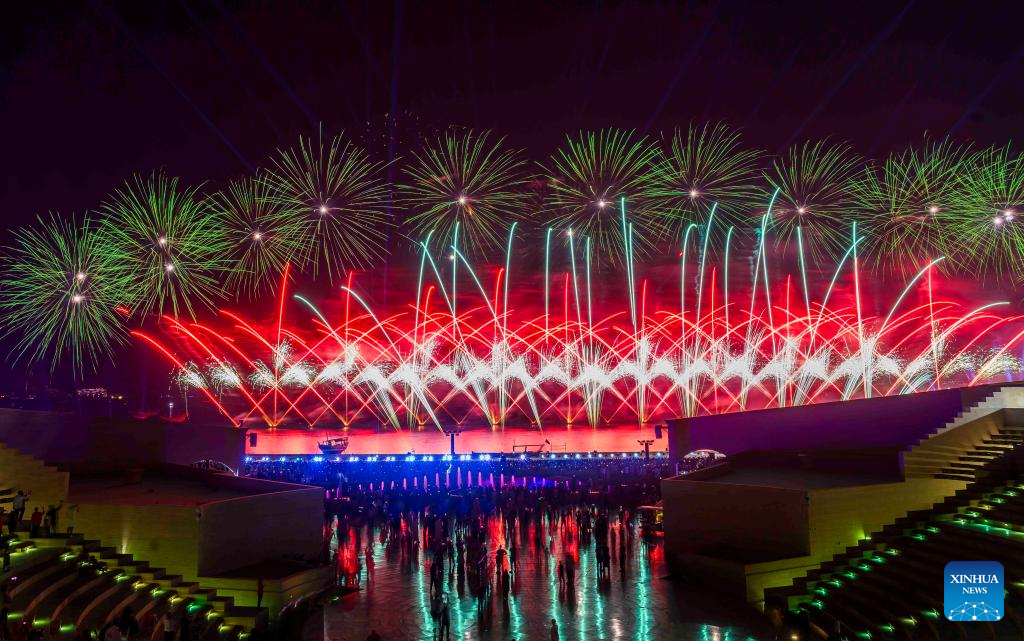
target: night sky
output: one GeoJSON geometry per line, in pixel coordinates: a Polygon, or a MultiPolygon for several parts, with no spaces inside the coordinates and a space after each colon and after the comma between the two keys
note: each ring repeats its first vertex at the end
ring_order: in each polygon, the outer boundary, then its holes
{"type": "MultiPolygon", "coordinates": [[[[132,174],[162,168],[190,183],[207,181],[213,189],[266,163],[268,155],[323,126],[330,133],[344,130],[383,159],[417,143],[421,136],[454,125],[494,129],[537,160],[545,159],[569,131],[614,126],[655,134],[692,121],[719,120],[744,128],[747,143],[775,153],[809,137],[848,141],[862,154],[874,158],[920,140],[925,133],[999,144],[1023,138],[1024,56],[1019,3],[882,2],[876,3],[403,2],[399,1],[299,3],[150,0],[146,2],[22,3],[0,24],[0,116],[4,125],[0,158],[1,244],[10,242],[9,229],[48,211],[87,212],[132,174]]],[[[13,372],[0,383],[20,385],[21,376],[13,372]]]]}
{"type": "Polygon", "coordinates": [[[399,143],[452,124],[495,129],[540,160],[559,144],[565,132],[612,125],[656,132],[693,120],[722,119],[746,129],[748,142],[773,152],[804,138],[830,137],[851,142],[864,155],[876,156],[920,139],[924,132],[972,138],[986,144],[1021,138],[1024,46],[1019,29],[1019,3],[739,3],[342,2],[298,3],[149,1],[145,2],[21,3],[0,29],[0,116],[4,125],[0,172],[0,198],[7,227],[49,210],[81,212],[93,207],[130,174],[160,167],[187,180],[221,183],[262,165],[273,150],[313,131],[321,121],[329,131],[347,130],[387,153],[388,114],[398,114],[395,131],[399,143]]]}

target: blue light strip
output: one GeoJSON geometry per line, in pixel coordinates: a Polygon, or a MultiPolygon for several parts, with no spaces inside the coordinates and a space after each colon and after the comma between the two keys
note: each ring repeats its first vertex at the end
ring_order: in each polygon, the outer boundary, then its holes
{"type": "MultiPolygon", "coordinates": [[[[328,459],[321,455],[270,456],[269,455],[257,456],[248,455],[243,458],[246,463],[261,462],[290,462],[299,463],[303,462],[320,463],[327,461],[335,463],[357,463],[432,462],[448,462],[453,461],[470,462],[542,460],[546,462],[573,461],[592,458],[625,459],[629,458],[638,459],[643,456],[643,452],[588,452],[586,453],[547,453],[532,457],[525,454],[503,454],[481,453],[477,454],[439,455],[428,454],[420,455],[409,454],[405,455],[358,455],[338,456],[328,459]]],[[[663,459],[668,457],[665,452],[651,452],[651,459],[663,459]]]]}

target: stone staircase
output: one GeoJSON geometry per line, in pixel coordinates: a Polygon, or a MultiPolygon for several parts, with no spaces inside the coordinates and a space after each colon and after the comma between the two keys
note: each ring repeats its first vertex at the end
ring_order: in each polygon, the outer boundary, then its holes
{"type": "Polygon", "coordinates": [[[977,401],[960,412],[950,421],[923,440],[928,440],[954,430],[973,421],[1003,409],[1024,408],[1024,386],[1016,383],[999,387],[986,394],[977,401]]]}
{"type": "Polygon", "coordinates": [[[976,402],[963,410],[950,421],[912,444],[902,454],[905,478],[939,478],[969,482],[975,479],[974,472],[1004,454],[1024,440],[1024,427],[1019,427],[1018,422],[1024,423],[1024,386],[1003,386],[990,391],[976,402]]]}
{"type": "Polygon", "coordinates": [[[1024,482],[1019,478],[1001,482],[976,482],[929,510],[908,514],[785,587],[766,590],[766,606],[778,605],[798,612],[820,631],[845,630],[845,639],[892,639],[940,641],[1006,640],[1024,638],[1024,508],[1024,482]],[[1005,617],[996,623],[966,624],[947,621],[943,615],[943,569],[950,560],[985,560],[1002,562],[1006,575],[1005,617]]]}
{"type": "Polygon", "coordinates": [[[170,574],[163,568],[151,567],[148,563],[79,535],[57,535],[28,538],[18,529],[14,534],[0,536],[0,546],[7,546],[13,551],[11,570],[0,573],[0,585],[17,576],[12,593],[10,621],[12,626],[49,629],[53,638],[72,638],[78,628],[97,630],[107,623],[118,619],[128,608],[145,633],[157,634],[157,622],[169,611],[179,615],[183,608],[193,617],[193,637],[202,641],[230,641],[246,639],[253,628],[266,621],[266,609],[235,606],[232,598],[219,596],[215,590],[203,589],[198,583],[183,581],[181,576],[170,574]]]}
{"type": "Polygon", "coordinates": [[[966,452],[962,453],[935,474],[935,478],[940,478],[970,481],[975,480],[977,472],[1020,445],[1024,444],[1024,427],[1008,426],[1003,425],[995,434],[983,439],[980,445],[976,445],[966,452]]]}
{"type": "Polygon", "coordinates": [[[156,633],[156,624],[169,610],[178,613],[185,607],[196,622],[192,637],[204,641],[233,641],[247,638],[253,629],[267,623],[267,608],[235,606],[233,597],[218,596],[217,592],[173,574],[83,536],[54,534],[31,538],[28,516],[33,507],[56,506],[67,499],[70,473],[0,443],[0,505],[5,508],[4,527],[0,528],[0,550],[7,548],[11,554],[11,570],[0,573],[0,587],[15,576],[10,623],[27,631],[33,628],[48,629],[53,637],[72,638],[76,629],[84,627],[95,630],[116,619],[129,607],[139,623],[156,633]],[[12,534],[8,533],[7,521],[13,497],[18,489],[31,491],[28,512],[12,534]]]}
{"type": "MultiPolygon", "coordinates": [[[[36,458],[22,453],[0,442],[0,488],[23,489],[31,491],[31,504],[42,509],[47,505],[52,504],[56,505],[64,500],[67,494],[69,482],[69,473],[54,466],[48,465],[36,458]]],[[[13,492],[0,495],[0,504],[9,510],[13,492]]]]}
{"type": "Polygon", "coordinates": [[[833,638],[950,641],[1024,639],[1024,433],[1024,428],[1005,424],[1024,403],[1021,388],[1002,388],[961,413],[958,417],[912,448],[907,476],[923,476],[964,481],[964,488],[928,509],[912,511],[840,553],[787,586],[765,590],[766,608],[779,607],[790,613],[790,619],[808,624],[820,637],[832,632],[833,638]],[[999,622],[963,624],[947,621],[943,614],[943,571],[947,562],[985,560],[1002,562],[1006,573],[1006,616],[999,622]]]}

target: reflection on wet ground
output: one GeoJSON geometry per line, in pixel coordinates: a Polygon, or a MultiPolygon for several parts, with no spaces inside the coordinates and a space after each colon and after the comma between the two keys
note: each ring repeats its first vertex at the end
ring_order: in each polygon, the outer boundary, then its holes
{"type": "MultiPolygon", "coordinates": [[[[487,545],[490,563],[485,582],[477,582],[473,568],[465,568],[456,550],[454,564],[444,560],[444,592],[450,604],[451,638],[500,640],[549,639],[552,618],[558,626],[559,639],[586,641],[603,639],[733,641],[761,640],[772,637],[762,616],[743,602],[668,579],[662,542],[646,541],[618,523],[611,524],[608,540],[610,567],[603,577],[596,567],[596,544],[590,537],[579,538],[573,519],[552,523],[545,519],[539,534],[537,520],[508,527],[503,519],[493,516],[487,520],[487,545]],[[509,548],[515,543],[518,553],[517,569],[512,573],[507,598],[495,574],[494,551],[501,547],[509,548]],[[574,585],[560,586],[557,565],[571,555],[577,568],[574,585]]],[[[408,552],[401,546],[382,547],[379,529],[350,530],[339,544],[340,564],[350,571],[361,567],[360,592],[331,603],[309,619],[303,633],[305,640],[363,641],[374,628],[384,641],[435,639],[441,623],[432,613],[430,578],[433,555],[418,546],[408,552]],[[365,548],[372,539],[372,565],[365,562],[365,548]]]]}

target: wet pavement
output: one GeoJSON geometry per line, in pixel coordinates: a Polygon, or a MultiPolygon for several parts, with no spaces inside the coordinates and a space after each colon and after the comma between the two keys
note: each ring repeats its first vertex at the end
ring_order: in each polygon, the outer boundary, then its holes
{"type": "MultiPolygon", "coordinates": [[[[594,540],[580,540],[573,521],[553,529],[546,520],[542,536],[537,536],[536,521],[509,529],[501,518],[491,517],[487,524],[489,559],[487,589],[460,563],[457,551],[454,565],[444,561],[445,580],[444,591],[450,603],[452,639],[522,640],[533,639],[550,640],[551,619],[556,620],[560,640],[609,640],[758,641],[771,638],[764,617],[741,601],[728,598],[668,578],[661,540],[647,541],[614,523],[609,534],[610,568],[602,577],[597,570],[594,540]],[[506,598],[494,570],[494,551],[500,546],[508,547],[514,539],[520,556],[506,598]],[[570,555],[576,560],[575,584],[560,588],[556,563],[570,555]]],[[[302,635],[307,640],[363,641],[374,628],[384,641],[434,640],[441,623],[431,613],[430,569],[432,553],[414,550],[410,555],[397,547],[383,548],[377,529],[373,533],[373,572],[368,572],[360,552],[361,590],[327,605],[308,620],[302,635]]],[[[353,530],[339,546],[341,564],[355,569],[356,551],[367,547],[368,528],[361,528],[358,538],[353,530]]]]}

